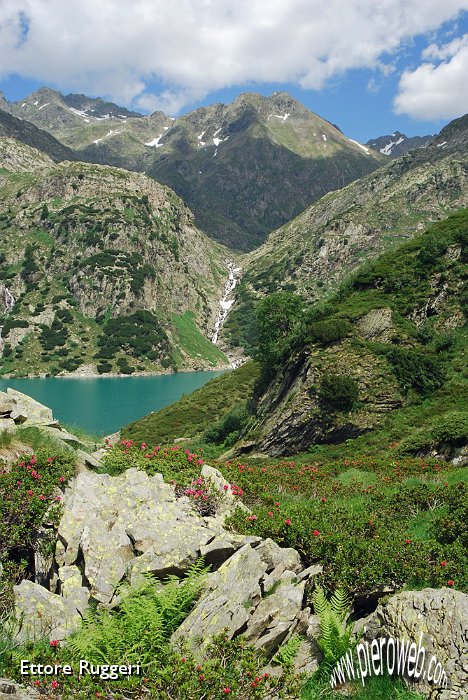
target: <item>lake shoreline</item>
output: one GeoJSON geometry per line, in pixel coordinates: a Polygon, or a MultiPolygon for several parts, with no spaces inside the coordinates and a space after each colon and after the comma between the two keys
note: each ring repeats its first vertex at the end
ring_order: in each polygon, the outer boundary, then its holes
{"type": "Polygon", "coordinates": [[[149,377],[154,376],[172,376],[185,373],[200,372],[212,372],[227,371],[235,368],[230,364],[209,368],[187,368],[181,369],[176,372],[172,371],[136,371],[130,374],[112,372],[99,374],[101,373],[90,371],[81,372],[77,371],[63,374],[49,375],[45,373],[37,374],[29,374],[25,376],[19,377],[11,373],[0,375],[0,380],[15,379],[15,380],[26,379],[41,379],[53,377],[55,379],[79,379],[116,378],[149,377]]]}

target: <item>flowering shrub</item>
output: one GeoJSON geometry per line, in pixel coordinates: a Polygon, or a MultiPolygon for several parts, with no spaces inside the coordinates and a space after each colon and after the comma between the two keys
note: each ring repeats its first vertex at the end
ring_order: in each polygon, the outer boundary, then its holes
{"type": "Polygon", "coordinates": [[[211,516],[215,514],[221,497],[219,492],[209,479],[205,479],[200,476],[191,482],[190,486],[184,488],[179,486],[176,490],[176,494],[189,497],[197,511],[203,516],[211,516]]]}
{"type": "Polygon", "coordinates": [[[466,548],[466,486],[459,484],[451,486],[445,480],[453,467],[447,464],[412,459],[391,463],[382,459],[361,458],[326,464],[315,463],[304,464],[297,460],[230,462],[224,464],[225,478],[235,478],[245,492],[245,499],[254,513],[249,516],[239,510],[229,521],[230,526],[241,532],[272,538],[282,546],[293,547],[300,552],[305,565],[323,563],[325,583],[330,587],[344,586],[355,593],[370,592],[380,585],[398,588],[407,585],[445,586],[450,579],[456,588],[468,587],[466,548]],[[445,561],[446,567],[440,567],[439,561],[445,561]]]}
{"type": "Polygon", "coordinates": [[[119,474],[131,467],[142,469],[151,475],[161,473],[166,481],[171,481],[178,485],[183,485],[198,477],[202,465],[204,461],[199,454],[194,453],[178,445],[168,446],[151,446],[144,442],[136,443],[130,439],[122,439],[118,444],[108,446],[108,450],[103,460],[106,471],[113,475],[119,474]]]}
{"type": "Polygon", "coordinates": [[[40,450],[36,455],[22,457],[16,464],[0,473],[0,559],[10,574],[2,577],[2,587],[0,591],[0,604],[7,605],[7,588],[19,576],[26,572],[34,550],[43,546],[39,540],[40,529],[45,526],[52,534],[56,527],[60,516],[61,502],[64,487],[74,471],[74,456],[70,453],[58,453],[54,455],[40,450]]]}

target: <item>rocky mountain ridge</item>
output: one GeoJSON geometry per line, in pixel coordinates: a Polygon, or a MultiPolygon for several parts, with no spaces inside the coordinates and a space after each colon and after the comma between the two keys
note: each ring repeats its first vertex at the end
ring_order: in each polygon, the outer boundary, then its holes
{"type": "Polygon", "coordinates": [[[78,156],[73,150],[65,146],[51,135],[28,121],[17,118],[8,112],[2,109],[2,104],[0,101],[0,137],[5,138],[13,138],[20,142],[33,148],[37,149],[46,154],[55,161],[66,160],[77,160],[78,156]]]}
{"type": "Polygon", "coordinates": [[[325,193],[338,188],[378,167],[384,157],[344,136],[339,129],[308,110],[286,93],[275,93],[269,97],[247,92],[228,105],[214,104],[173,119],[158,111],[147,117],[125,111],[112,104],[75,95],[65,97],[47,88],[42,88],[25,100],[9,105],[12,113],[48,131],[69,147],[77,150],[80,159],[144,172],[174,189],[194,212],[197,225],[217,240],[235,249],[246,250],[260,244],[270,230],[287,221],[325,193]]]}
{"type": "Polygon", "coordinates": [[[374,150],[384,155],[394,157],[398,157],[411,150],[422,147],[434,137],[433,135],[406,137],[406,135],[398,131],[391,134],[371,139],[366,142],[366,146],[368,146],[374,150]]]}
{"type": "Polygon", "coordinates": [[[295,291],[307,301],[315,301],[331,293],[343,279],[356,269],[367,259],[376,257],[385,250],[412,237],[427,225],[468,204],[468,114],[449,124],[423,148],[418,148],[392,161],[378,170],[336,192],[329,193],[286,225],[272,232],[264,244],[250,254],[243,264],[244,269],[243,278],[236,291],[236,301],[222,334],[233,344],[251,349],[254,341],[254,309],[257,302],[267,294],[279,290],[295,291]]]}

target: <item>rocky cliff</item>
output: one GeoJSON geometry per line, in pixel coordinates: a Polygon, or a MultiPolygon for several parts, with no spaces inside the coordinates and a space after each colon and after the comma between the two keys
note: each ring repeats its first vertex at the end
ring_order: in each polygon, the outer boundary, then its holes
{"type": "Polygon", "coordinates": [[[428,229],[426,233],[366,265],[325,304],[313,307],[305,314],[288,347],[277,359],[276,365],[264,367],[264,374],[269,378],[257,400],[256,419],[240,449],[278,455],[304,451],[316,443],[339,443],[380,427],[389,413],[437,392],[460,391],[466,395],[459,364],[466,349],[466,304],[463,279],[465,274],[467,213],[465,209],[428,229]]]}

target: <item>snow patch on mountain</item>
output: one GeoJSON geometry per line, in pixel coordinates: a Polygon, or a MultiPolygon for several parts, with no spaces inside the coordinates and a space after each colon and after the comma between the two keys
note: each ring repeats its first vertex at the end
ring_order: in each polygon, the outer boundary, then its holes
{"type": "Polygon", "coordinates": [[[122,131],[115,131],[111,129],[106,135],[100,138],[93,141],[94,144],[97,144],[107,138],[113,135],[116,135],[122,133],[122,131]]]}
{"type": "Polygon", "coordinates": [[[352,139],[347,139],[351,142],[355,144],[361,148],[368,156],[369,154],[369,148],[360,143],[359,142],[352,139]]]}
{"type": "MultiPolygon", "coordinates": [[[[400,137],[397,141],[391,141],[383,147],[384,148],[379,149],[381,154],[387,155],[391,155],[393,148],[403,142],[405,139],[404,137],[400,137]]],[[[392,134],[393,137],[396,134],[392,134]]]]}
{"type": "Polygon", "coordinates": [[[156,137],[149,142],[146,142],[145,145],[158,148],[163,146],[163,144],[158,143],[164,134],[162,133],[157,137],[156,137]]]}

